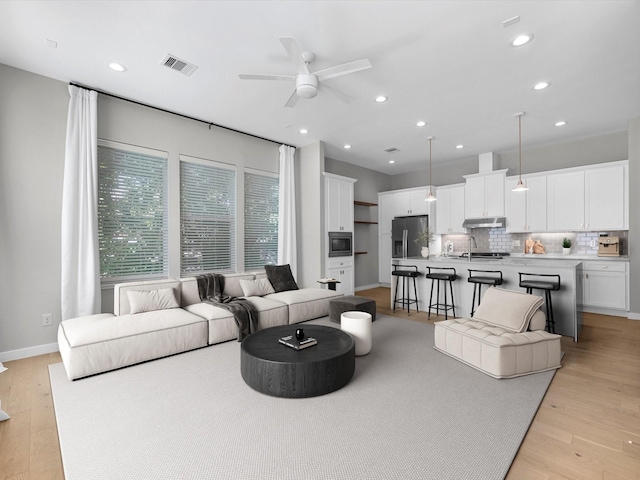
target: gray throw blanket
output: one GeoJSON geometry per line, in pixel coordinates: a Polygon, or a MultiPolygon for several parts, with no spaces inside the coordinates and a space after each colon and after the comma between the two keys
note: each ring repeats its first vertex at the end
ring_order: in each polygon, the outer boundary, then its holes
{"type": "Polygon", "coordinates": [[[207,274],[197,276],[197,282],[200,299],[203,301],[225,309],[229,311],[234,315],[235,321],[238,327],[238,341],[242,341],[247,336],[257,330],[258,322],[258,312],[250,302],[245,299],[224,295],[224,277],[219,274],[207,274]]]}

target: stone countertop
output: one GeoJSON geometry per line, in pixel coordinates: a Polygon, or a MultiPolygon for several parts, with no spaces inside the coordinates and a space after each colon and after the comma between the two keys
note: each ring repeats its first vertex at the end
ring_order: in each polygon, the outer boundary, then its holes
{"type": "Polygon", "coordinates": [[[546,267],[569,268],[574,268],[583,263],[581,259],[550,258],[542,263],[539,258],[521,257],[507,257],[500,259],[489,259],[485,258],[477,259],[472,259],[470,263],[467,258],[451,256],[447,257],[435,256],[430,256],[429,258],[419,257],[409,257],[405,259],[392,259],[392,263],[400,264],[410,262],[418,262],[422,263],[458,265],[462,268],[466,265],[473,265],[477,266],[482,265],[488,267],[500,265],[530,265],[532,266],[537,265],[546,267]]]}

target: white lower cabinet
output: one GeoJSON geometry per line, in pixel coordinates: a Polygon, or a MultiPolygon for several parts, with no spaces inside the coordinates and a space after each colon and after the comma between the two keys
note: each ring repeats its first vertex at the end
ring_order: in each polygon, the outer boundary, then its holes
{"type": "Polygon", "coordinates": [[[354,291],[354,266],[353,257],[340,257],[329,259],[327,265],[327,277],[333,278],[341,282],[336,285],[336,291],[345,295],[353,295],[354,291]]]}
{"type": "Polygon", "coordinates": [[[627,310],[627,279],[626,262],[591,261],[583,262],[583,306],[597,308],[606,309],[627,310]]]}

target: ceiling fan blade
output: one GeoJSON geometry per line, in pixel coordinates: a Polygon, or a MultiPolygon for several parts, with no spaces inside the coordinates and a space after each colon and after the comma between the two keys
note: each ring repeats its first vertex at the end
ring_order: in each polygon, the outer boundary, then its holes
{"type": "Polygon", "coordinates": [[[260,80],[279,80],[286,81],[295,80],[295,76],[278,75],[258,74],[239,74],[239,79],[260,80]]]}
{"type": "Polygon", "coordinates": [[[296,89],[294,89],[291,95],[287,101],[284,106],[290,108],[294,107],[296,104],[298,99],[298,95],[297,94],[296,89]]]}
{"type": "Polygon", "coordinates": [[[319,79],[320,81],[348,74],[367,69],[372,67],[371,62],[367,59],[361,59],[355,61],[339,65],[315,72],[314,73],[319,79]]]}
{"type": "Polygon", "coordinates": [[[333,87],[325,83],[320,83],[318,88],[322,91],[325,91],[333,95],[338,98],[345,103],[350,103],[354,98],[333,87]]]}
{"type": "Polygon", "coordinates": [[[296,40],[292,37],[280,37],[280,40],[286,51],[292,61],[296,66],[298,72],[310,73],[308,66],[305,61],[300,48],[296,40]]]}

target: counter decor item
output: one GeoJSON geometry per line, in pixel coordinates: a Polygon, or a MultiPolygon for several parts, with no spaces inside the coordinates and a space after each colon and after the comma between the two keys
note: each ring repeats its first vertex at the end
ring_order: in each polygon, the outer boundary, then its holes
{"type": "Polygon", "coordinates": [[[565,256],[566,255],[570,254],[571,250],[572,242],[571,240],[565,237],[564,239],[563,237],[562,248],[562,252],[565,256]]]}
{"type": "Polygon", "coordinates": [[[425,227],[418,235],[418,236],[415,240],[416,244],[422,247],[421,252],[422,257],[427,258],[429,257],[429,244],[433,242],[434,238],[434,233],[429,227],[425,227]]]}

